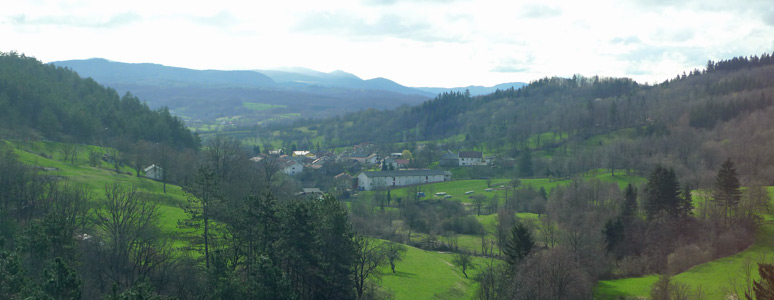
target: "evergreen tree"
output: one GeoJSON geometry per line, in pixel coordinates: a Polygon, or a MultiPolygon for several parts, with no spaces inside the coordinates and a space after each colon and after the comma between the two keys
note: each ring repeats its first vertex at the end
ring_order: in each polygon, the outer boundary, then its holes
{"type": "Polygon", "coordinates": [[[517,222],[511,230],[511,235],[507,242],[503,251],[506,256],[506,261],[512,266],[518,265],[525,257],[527,257],[535,246],[533,235],[529,228],[522,222],[517,222]]]}
{"type": "Polygon", "coordinates": [[[648,220],[652,220],[656,215],[663,211],[673,216],[677,216],[680,210],[679,184],[673,170],[658,166],[649,176],[645,191],[644,206],[648,220]]]}
{"type": "Polygon", "coordinates": [[[625,189],[624,196],[624,201],[623,205],[622,214],[627,220],[631,218],[636,215],[637,209],[637,191],[630,182],[625,189]]]}
{"type": "Polygon", "coordinates": [[[615,249],[624,239],[625,232],[624,228],[623,223],[620,218],[615,220],[608,220],[605,224],[603,229],[603,233],[605,237],[606,249],[608,253],[613,253],[615,249]]]}
{"type": "Polygon", "coordinates": [[[188,216],[188,219],[178,221],[178,226],[182,228],[196,228],[203,227],[202,237],[202,241],[204,245],[205,263],[205,267],[209,269],[210,261],[210,222],[213,215],[213,207],[220,199],[219,183],[215,173],[208,165],[202,165],[196,171],[193,184],[183,188],[187,195],[188,204],[182,208],[188,216]]]}
{"type": "MultiPolygon", "coordinates": [[[[764,300],[770,300],[774,299],[774,265],[765,263],[758,263],[758,269],[760,276],[760,281],[753,281],[753,291],[755,295],[755,299],[764,300]]],[[[752,296],[746,292],[745,295],[747,299],[752,300],[752,296]]]]}
{"type": "Polygon", "coordinates": [[[54,299],[61,300],[76,300],[81,299],[81,281],[75,270],[68,266],[66,262],[60,258],[56,258],[44,272],[44,279],[43,288],[46,293],[54,299]]]}
{"type": "Polygon", "coordinates": [[[524,149],[519,158],[519,163],[518,167],[520,176],[523,177],[530,177],[534,175],[534,171],[532,162],[531,153],[528,149],[524,149]]]}
{"type": "Polygon", "coordinates": [[[713,196],[715,201],[724,208],[724,216],[727,222],[730,215],[731,215],[732,211],[736,209],[741,199],[740,185],[736,171],[733,162],[728,158],[721,166],[721,168],[718,172],[713,188],[713,196]]]}

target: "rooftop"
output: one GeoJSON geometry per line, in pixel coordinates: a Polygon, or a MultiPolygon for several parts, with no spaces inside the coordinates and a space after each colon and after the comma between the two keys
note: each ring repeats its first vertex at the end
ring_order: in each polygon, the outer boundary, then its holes
{"type": "Polygon", "coordinates": [[[362,172],[368,177],[387,177],[410,176],[428,176],[447,175],[451,175],[451,173],[447,171],[439,170],[397,170],[393,171],[368,171],[362,172]]]}

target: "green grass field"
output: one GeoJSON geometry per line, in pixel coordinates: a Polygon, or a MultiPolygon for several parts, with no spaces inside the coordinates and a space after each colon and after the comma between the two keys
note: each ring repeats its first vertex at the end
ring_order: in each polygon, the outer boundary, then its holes
{"type": "MultiPolygon", "coordinates": [[[[754,244],[747,249],[736,254],[695,266],[688,270],[673,277],[676,280],[693,288],[701,287],[708,299],[730,299],[725,291],[731,286],[730,282],[741,280],[747,262],[758,262],[766,259],[771,260],[771,255],[774,250],[774,214],[765,214],[764,224],[759,228],[754,244]]],[[[598,282],[595,288],[595,299],[614,299],[622,297],[648,297],[651,286],[658,280],[657,274],[641,277],[602,281],[598,282]]],[[[758,278],[757,269],[753,270],[754,278],[758,278]]],[[[769,195],[774,191],[774,187],[769,187],[769,195]]]]}
{"type": "MultiPolygon", "coordinates": [[[[186,217],[184,211],[178,206],[187,199],[181,187],[170,184],[166,185],[167,194],[163,193],[162,183],[145,178],[137,178],[134,170],[126,166],[121,167],[120,173],[116,173],[106,162],[100,161],[99,167],[91,167],[88,163],[88,153],[89,149],[104,151],[107,150],[94,146],[80,145],[75,163],[64,163],[60,157],[59,150],[63,144],[51,142],[37,142],[21,147],[12,143],[6,142],[10,146],[16,148],[15,152],[21,161],[32,166],[56,169],[51,171],[42,171],[43,174],[65,177],[67,181],[86,187],[90,192],[94,201],[99,201],[104,197],[105,187],[116,183],[127,186],[134,186],[155,196],[160,201],[159,216],[160,226],[162,230],[177,239],[182,238],[189,232],[177,228],[177,221],[186,217]],[[45,154],[51,158],[40,155],[45,154]]],[[[181,241],[176,239],[175,246],[182,246],[181,241]]]]}
{"type": "Polygon", "coordinates": [[[465,278],[460,269],[452,264],[453,254],[426,251],[406,245],[407,249],[402,261],[396,264],[396,274],[392,273],[389,266],[382,268],[383,275],[379,284],[383,288],[393,293],[396,300],[409,299],[433,299],[437,294],[443,299],[471,299],[475,291],[476,282],[472,279],[478,271],[485,266],[487,259],[478,257],[474,258],[475,269],[466,271],[470,278],[465,278]]]}

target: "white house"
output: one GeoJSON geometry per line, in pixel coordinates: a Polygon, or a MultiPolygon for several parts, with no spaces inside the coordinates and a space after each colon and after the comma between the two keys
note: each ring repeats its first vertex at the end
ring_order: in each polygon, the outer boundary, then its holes
{"type": "Polygon", "coordinates": [[[447,171],[437,170],[399,170],[397,171],[367,171],[363,172],[358,175],[358,188],[362,190],[371,190],[390,187],[394,187],[436,182],[451,181],[451,173],[447,171]]]}
{"type": "Polygon", "coordinates": [[[460,166],[483,165],[487,163],[483,158],[482,152],[472,151],[462,151],[458,153],[459,159],[459,164],[460,166]]]}
{"type": "Polygon", "coordinates": [[[287,160],[281,164],[282,171],[286,174],[289,175],[294,176],[292,175],[300,174],[303,170],[304,166],[298,162],[293,160],[287,160]]]}
{"type": "Polygon", "coordinates": [[[154,164],[152,164],[152,165],[144,169],[144,171],[146,175],[146,177],[155,180],[162,180],[163,178],[163,168],[159,167],[154,164]]]}

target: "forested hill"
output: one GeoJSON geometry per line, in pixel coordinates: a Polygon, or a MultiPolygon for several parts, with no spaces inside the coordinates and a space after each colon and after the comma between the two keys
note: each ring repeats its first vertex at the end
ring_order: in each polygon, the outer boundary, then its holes
{"type": "Polygon", "coordinates": [[[199,148],[200,140],[186,128],[181,120],[171,115],[167,109],[152,110],[136,97],[128,93],[120,97],[115,90],[104,87],[90,79],[84,79],[71,70],[42,63],[34,58],[12,52],[0,54],[0,137],[42,137],[53,140],[82,143],[103,144],[119,138],[130,141],[144,140],[150,142],[161,142],[179,147],[199,148]]]}
{"type": "Polygon", "coordinates": [[[566,161],[554,154],[542,161],[550,171],[562,170],[568,175],[594,167],[613,167],[647,170],[660,163],[674,165],[680,176],[696,176],[696,181],[701,182],[727,157],[732,157],[746,178],[774,179],[774,167],[774,158],[767,154],[768,142],[774,139],[774,59],[769,53],[761,56],[742,57],[716,62],[709,61],[706,70],[694,70],[654,86],[639,84],[629,79],[575,76],[571,78],[543,78],[518,89],[499,90],[485,96],[470,96],[463,93],[445,93],[420,105],[389,111],[368,110],[325,120],[305,120],[294,125],[314,128],[329,146],[353,145],[365,141],[384,143],[443,140],[463,141],[451,147],[474,148],[493,154],[514,156],[525,150],[535,151],[557,149],[567,156],[566,161]],[[579,160],[579,154],[593,142],[595,147],[586,158],[579,160]]]}

